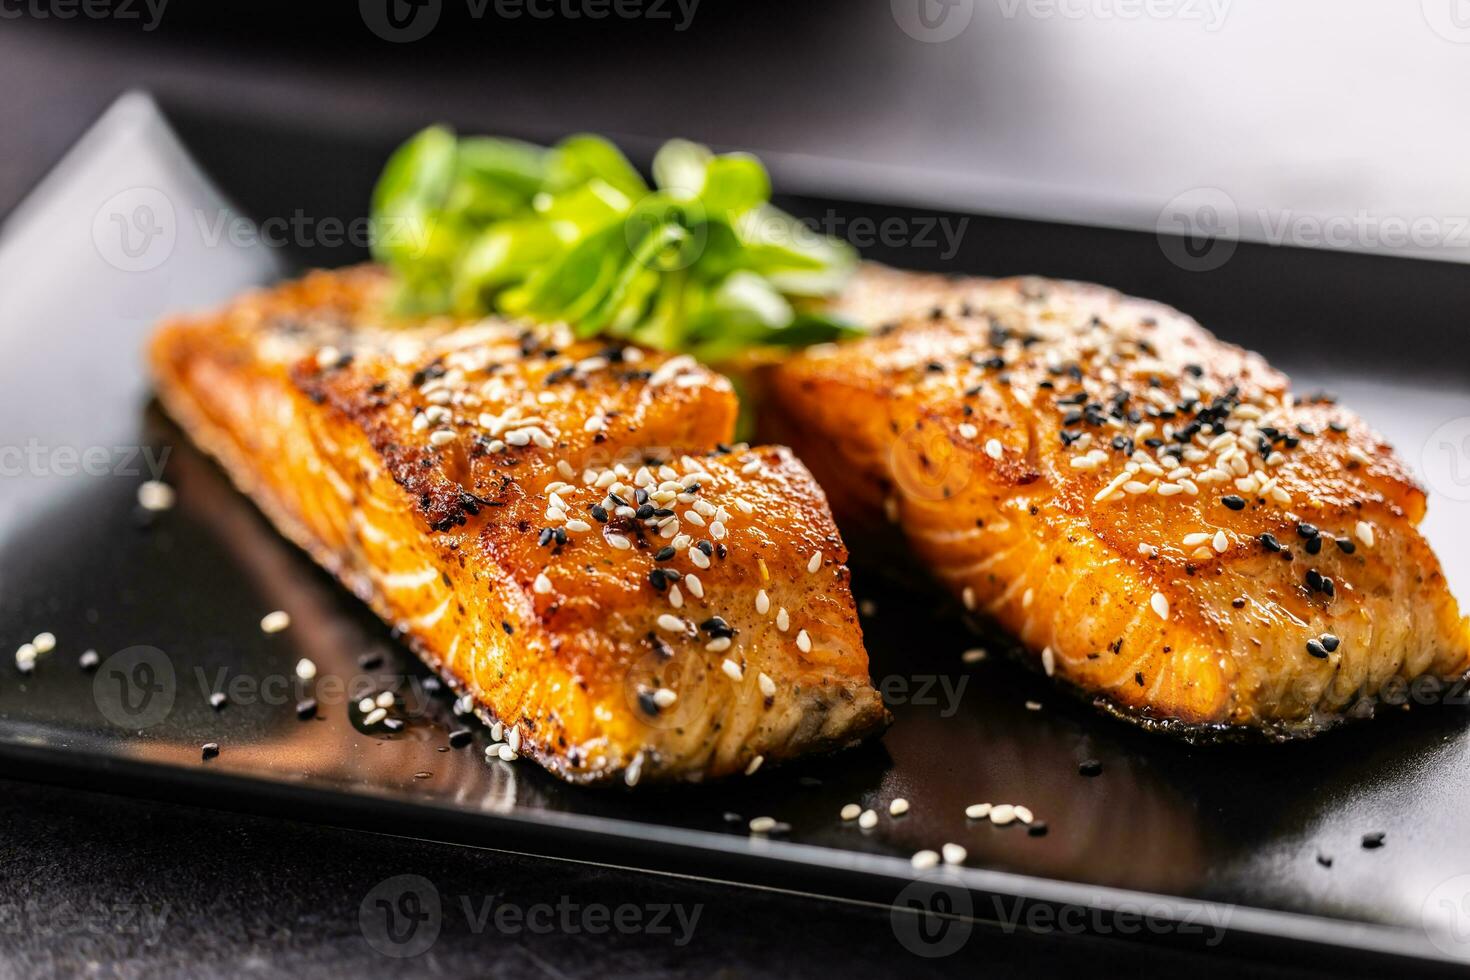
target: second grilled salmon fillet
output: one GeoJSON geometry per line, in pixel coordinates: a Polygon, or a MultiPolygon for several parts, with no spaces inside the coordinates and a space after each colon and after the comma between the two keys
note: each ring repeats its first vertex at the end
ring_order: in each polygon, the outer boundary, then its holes
{"type": "Polygon", "coordinates": [[[790,452],[780,447],[730,447],[737,407],[729,382],[690,360],[572,338],[564,327],[534,331],[499,320],[391,322],[384,317],[387,276],[373,267],[310,276],[242,299],[215,315],[175,320],[156,332],[149,354],[163,405],[281,529],[403,633],[409,644],[472,700],[506,742],[569,781],[693,780],[751,771],[763,763],[848,745],[883,726],[887,715],[869,677],[842,546],[821,490],[790,452]]]}
{"type": "Polygon", "coordinates": [[[1416,529],[1427,499],[1390,447],[1348,410],[1327,400],[1294,396],[1287,378],[1250,353],[1219,341],[1176,310],[1094,286],[1036,279],[954,280],[869,267],[836,305],[843,313],[882,326],[872,338],[812,349],[772,369],[763,380],[780,423],[854,529],[886,519],[896,524],[919,560],[970,609],[988,614],[1024,641],[1046,672],[1092,696],[1101,707],[1154,727],[1261,733],[1285,737],[1315,733],[1354,711],[1366,711],[1390,684],[1454,682],[1470,672],[1470,621],[1462,618],[1435,556],[1416,529]]]}

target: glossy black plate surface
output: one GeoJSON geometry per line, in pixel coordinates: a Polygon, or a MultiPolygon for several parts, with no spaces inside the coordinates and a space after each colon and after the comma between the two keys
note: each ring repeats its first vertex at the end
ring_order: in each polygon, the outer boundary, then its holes
{"type": "MultiPolygon", "coordinates": [[[[167,311],[208,305],[309,262],[329,264],[360,256],[352,225],[383,152],[400,134],[307,133],[169,107],[170,127],[145,98],[121,101],[7,223],[0,241],[0,467],[0,768],[5,772],[455,840],[886,902],[923,901],[961,917],[934,932],[895,925],[896,939],[927,955],[964,938],[964,916],[1028,927],[1244,948],[1470,960],[1470,719],[1463,705],[1382,711],[1375,721],[1292,746],[1193,748],[1107,721],[1006,660],[997,638],[973,636],[942,603],[860,571],[855,580],[877,681],[897,719],[880,743],[717,787],[629,792],[571,789],[527,763],[485,763],[483,733],[452,749],[447,734],[462,725],[424,671],[369,612],[281,538],[151,404],[138,350],[152,322],[167,311]],[[1045,836],[965,820],[964,806],[979,801],[1025,803],[1050,830],[1045,836]],[[966,866],[914,880],[909,855],[953,840],[969,850],[966,866]],[[178,494],[174,510],[147,518],[136,505],[137,487],[157,465],[178,494]],[[402,733],[364,727],[357,697],[393,689],[402,733]],[[10,651],[44,630],[58,638],[32,674],[20,673],[10,651]],[[849,801],[880,809],[880,825],[867,833],[837,818],[849,801]],[[253,238],[244,214],[277,220],[286,248],[253,238]],[[763,814],[790,825],[769,840],[749,837],[745,821],[763,814]],[[291,629],[267,636],[258,622],[276,608],[291,613],[291,629]],[[985,662],[962,664],[963,650],[990,647],[985,662]],[[303,656],[319,669],[309,683],[294,673],[303,656]],[[885,806],[901,795],[913,808],[895,819],[885,806]],[[103,661],[93,673],[77,666],[88,648],[103,661]],[[304,697],[318,701],[314,718],[297,717],[304,697]],[[1083,760],[1101,762],[1100,776],[1080,775],[1083,760]],[[202,760],[203,742],[219,743],[218,758],[202,760]],[[1371,832],[1384,833],[1384,847],[1361,846],[1371,832]]],[[[803,196],[786,202],[796,211],[846,227],[896,216],[916,235],[920,220],[968,221],[954,256],[916,241],[866,251],[894,263],[984,273],[1024,271],[1096,280],[1177,302],[1225,336],[1264,350],[1307,387],[1326,383],[1388,435],[1433,491],[1427,530],[1459,595],[1470,596],[1470,386],[1459,313],[1470,296],[1470,270],[1460,266],[1246,247],[1207,275],[1170,263],[1156,236],[910,211],[803,196]],[[1417,323],[1393,344],[1388,317],[1417,323]],[[1426,350],[1403,337],[1437,338],[1426,350]]]]}

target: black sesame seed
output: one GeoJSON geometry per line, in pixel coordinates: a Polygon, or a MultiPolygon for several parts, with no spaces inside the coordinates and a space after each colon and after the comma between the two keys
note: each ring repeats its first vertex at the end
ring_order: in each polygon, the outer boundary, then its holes
{"type": "Polygon", "coordinates": [[[637,488],[635,491],[635,501],[640,507],[647,504],[649,496],[646,490],[642,488],[637,488]]]}
{"type": "Polygon", "coordinates": [[[1330,868],[1333,864],[1333,859],[1331,856],[1319,853],[1316,858],[1318,864],[1325,868],[1330,868]]]}
{"type": "Polygon", "coordinates": [[[368,652],[359,656],[357,660],[359,666],[363,669],[374,669],[382,665],[383,661],[383,655],[378,652],[368,652]]]}
{"type": "Polygon", "coordinates": [[[1350,555],[1355,553],[1356,549],[1355,542],[1348,538],[1337,538],[1335,542],[1340,551],[1350,555]]]}
{"type": "Polygon", "coordinates": [[[473,734],[470,729],[462,728],[450,732],[448,737],[449,743],[452,747],[462,747],[468,744],[472,740],[473,734]]]}
{"type": "Polygon", "coordinates": [[[696,542],[695,546],[707,557],[711,556],[714,549],[712,543],[705,539],[701,539],[696,542]]]}
{"type": "Polygon", "coordinates": [[[1329,653],[1319,639],[1312,638],[1306,642],[1307,652],[1313,657],[1319,659],[1328,659],[1329,653]]]}
{"type": "Polygon", "coordinates": [[[1304,538],[1317,538],[1320,534],[1320,530],[1315,526],[1309,523],[1299,523],[1297,526],[1298,535],[1304,538]]]}
{"type": "Polygon", "coordinates": [[[672,560],[677,553],[675,548],[671,546],[665,546],[658,551],[655,555],[655,560],[660,562],[672,560]]]}
{"type": "Polygon", "coordinates": [[[661,592],[665,590],[667,585],[664,575],[664,570],[660,568],[655,568],[649,572],[648,579],[651,586],[657,591],[661,592]]]}
{"type": "Polygon", "coordinates": [[[645,690],[639,690],[637,697],[640,709],[646,714],[650,716],[655,717],[659,715],[661,710],[658,705],[653,699],[652,692],[645,690]]]}
{"type": "Polygon", "coordinates": [[[600,523],[606,523],[608,520],[608,514],[606,509],[599,504],[593,504],[590,509],[591,516],[600,523]]]}
{"type": "Polygon", "coordinates": [[[638,507],[635,512],[635,518],[642,520],[647,520],[654,516],[655,508],[650,504],[645,503],[638,507]]]}
{"type": "Polygon", "coordinates": [[[1362,835],[1362,847],[1365,849],[1376,849],[1381,847],[1385,844],[1386,832],[1376,831],[1362,835]]]}
{"type": "Polygon", "coordinates": [[[304,720],[309,720],[316,715],[318,706],[316,700],[312,698],[307,698],[297,703],[295,710],[299,719],[304,720]]]}
{"type": "Polygon", "coordinates": [[[564,545],[569,541],[567,531],[561,527],[557,527],[553,533],[553,537],[558,545],[564,545]]]}
{"type": "Polygon", "coordinates": [[[1337,650],[1340,644],[1340,640],[1336,635],[1329,633],[1323,633],[1319,638],[1320,642],[1327,652],[1333,652],[1337,650]]]}
{"type": "Polygon", "coordinates": [[[225,693],[221,692],[213,692],[209,698],[209,704],[217,711],[221,710],[226,704],[228,699],[225,693]]]}
{"type": "Polygon", "coordinates": [[[1274,552],[1278,552],[1282,551],[1282,545],[1275,536],[1270,533],[1263,533],[1259,539],[1262,545],[1269,551],[1274,552]]]}
{"type": "Polygon", "coordinates": [[[1084,776],[1089,777],[1095,777],[1101,774],[1103,770],[1102,764],[1099,760],[1093,759],[1089,759],[1079,763],[1079,773],[1084,776]]]}
{"type": "Polygon", "coordinates": [[[514,635],[514,627],[508,621],[501,621],[501,629],[508,635],[514,635]]]}
{"type": "Polygon", "coordinates": [[[1322,541],[1321,537],[1314,537],[1309,539],[1303,549],[1310,555],[1316,555],[1320,553],[1322,549],[1322,541]]]}
{"type": "Polygon", "coordinates": [[[537,542],[539,547],[546,547],[552,541],[554,534],[553,529],[548,527],[542,529],[538,536],[537,542]]]}
{"type": "Polygon", "coordinates": [[[1229,495],[1221,498],[1221,502],[1228,508],[1235,511],[1242,511],[1246,506],[1246,500],[1240,496],[1234,495],[1229,495]]]}
{"type": "Polygon", "coordinates": [[[1028,827],[1027,834],[1032,837],[1045,837],[1048,831],[1048,827],[1045,821],[1033,821],[1028,827]]]}
{"type": "Polygon", "coordinates": [[[1308,569],[1305,576],[1305,582],[1307,586],[1311,591],[1318,592],[1323,590],[1324,577],[1315,569],[1308,569]]]}
{"type": "Polygon", "coordinates": [[[1232,602],[1232,607],[1236,609],[1244,608],[1247,601],[1244,597],[1236,597],[1232,602]]]}
{"type": "Polygon", "coordinates": [[[220,751],[220,747],[218,743],[214,742],[207,742],[202,745],[201,750],[202,758],[206,760],[211,759],[219,755],[220,751]]]}

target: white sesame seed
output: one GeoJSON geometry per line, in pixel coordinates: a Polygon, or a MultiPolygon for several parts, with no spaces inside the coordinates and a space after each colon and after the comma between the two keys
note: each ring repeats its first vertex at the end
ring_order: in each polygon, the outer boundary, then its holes
{"type": "Polygon", "coordinates": [[[1229,550],[1230,546],[1229,538],[1223,530],[1218,530],[1215,535],[1212,542],[1212,546],[1217,553],[1222,554],[1229,550]]]}
{"type": "Polygon", "coordinates": [[[675,608],[681,608],[683,604],[683,596],[681,591],[677,585],[670,587],[669,594],[669,602],[675,608]]]}
{"type": "Polygon", "coordinates": [[[905,798],[899,797],[892,800],[889,805],[889,811],[890,815],[895,817],[904,815],[908,813],[910,808],[910,802],[905,798]]]}
{"type": "Polygon", "coordinates": [[[553,585],[550,579],[543,573],[538,573],[533,583],[533,591],[537,594],[550,594],[553,590],[553,585]]]}
{"type": "Polygon", "coordinates": [[[871,829],[877,825],[878,821],[878,817],[875,811],[871,809],[866,809],[858,816],[858,823],[861,828],[866,829],[871,829]]]}
{"type": "Polygon", "coordinates": [[[15,655],[15,661],[18,669],[27,673],[34,667],[38,653],[34,645],[30,643],[25,643],[18,648],[15,655]]]}
{"type": "Polygon", "coordinates": [[[1048,646],[1043,648],[1041,655],[1042,665],[1045,673],[1048,677],[1053,676],[1055,669],[1055,657],[1052,647],[1048,646]]]}
{"type": "Polygon", "coordinates": [[[705,650],[712,652],[723,652],[729,650],[732,644],[731,638],[727,637],[718,637],[705,644],[705,650]]]}
{"type": "Polygon", "coordinates": [[[974,425],[970,423],[961,423],[957,429],[961,437],[967,440],[973,440],[978,436],[979,432],[978,428],[974,425]]]}
{"type": "Polygon", "coordinates": [[[683,519],[696,526],[704,527],[706,523],[705,519],[693,509],[687,511],[682,515],[683,519]]]}
{"type": "Polygon", "coordinates": [[[966,664],[973,664],[985,660],[988,655],[987,651],[982,648],[973,648],[963,652],[961,656],[962,662],[966,664]]]}
{"type": "Polygon", "coordinates": [[[796,644],[798,648],[802,653],[806,653],[810,652],[812,645],[810,637],[806,630],[802,629],[798,633],[796,637],[796,644]]]}
{"type": "Polygon", "coordinates": [[[671,707],[677,700],[678,696],[676,692],[668,688],[658,688],[652,694],[652,700],[655,705],[661,709],[671,707]]]}
{"type": "Polygon", "coordinates": [[[1160,619],[1168,621],[1170,612],[1168,598],[1159,592],[1154,592],[1150,599],[1150,607],[1160,619]]]}
{"type": "Polygon", "coordinates": [[[431,445],[435,447],[440,447],[452,442],[455,438],[455,434],[452,430],[439,429],[430,434],[429,440],[431,445]]]}
{"type": "Polygon", "coordinates": [[[1012,822],[1015,818],[1015,809],[1013,805],[1009,804],[997,804],[989,811],[989,818],[992,823],[999,826],[1003,826],[1012,822]]]}
{"type": "Polygon", "coordinates": [[[764,616],[768,614],[770,607],[770,600],[766,591],[762,589],[757,594],[755,598],[755,608],[757,613],[764,616]]]}
{"type": "Polygon", "coordinates": [[[761,467],[759,460],[753,460],[750,462],[745,464],[740,471],[743,475],[751,475],[757,472],[761,467]]]}
{"type": "Polygon", "coordinates": [[[290,626],[290,615],[284,611],[277,610],[269,613],[261,619],[260,626],[263,632],[270,634],[277,633],[290,626]]]}
{"type": "Polygon", "coordinates": [[[363,719],[364,725],[371,726],[375,725],[384,720],[387,716],[387,711],[379,707],[374,707],[363,719]]]}
{"type": "Polygon", "coordinates": [[[732,680],[738,682],[743,680],[743,669],[733,660],[727,658],[722,661],[722,671],[732,680]]]}
{"type": "Polygon", "coordinates": [[[716,541],[723,540],[727,535],[727,531],[725,523],[717,520],[709,524],[710,537],[716,541]]]}
{"type": "Polygon", "coordinates": [[[774,697],[776,693],[776,683],[766,674],[762,672],[758,674],[758,686],[763,697],[770,698],[774,697]]]}
{"type": "Polygon", "coordinates": [[[657,619],[657,623],[659,627],[667,631],[674,632],[685,632],[685,624],[680,618],[668,613],[662,613],[657,619]]]}
{"type": "Polygon", "coordinates": [[[962,590],[961,597],[964,608],[969,611],[973,611],[976,607],[976,597],[973,588],[969,586],[965,586],[962,590]]]}
{"type": "Polygon", "coordinates": [[[395,703],[395,695],[390,691],[385,690],[377,695],[375,702],[376,706],[384,708],[391,708],[395,703]]]}
{"type": "Polygon", "coordinates": [[[911,861],[913,867],[918,870],[925,870],[934,868],[939,863],[940,857],[938,853],[932,850],[925,849],[917,852],[912,856],[911,861]]]}
{"type": "Polygon", "coordinates": [[[756,755],[750,762],[743,773],[747,776],[753,775],[759,769],[763,763],[764,759],[764,755],[756,755]]]}
{"type": "Polygon", "coordinates": [[[305,658],[301,658],[297,663],[295,667],[295,673],[297,677],[303,680],[311,680],[317,675],[317,666],[312,660],[305,658]]]}
{"type": "Polygon", "coordinates": [[[993,459],[998,460],[1002,458],[1004,452],[1004,448],[1002,444],[998,439],[992,438],[985,445],[984,450],[986,454],[993,459]]]}
{"type": "Polygon", "coordinates": [[[1034,600],[1034,589],[1028,588],[1023,592],[1021,603],[1023,609],[1029,609],[1034,600]]]}
{"type": "Polygon", "coordinates": [[[157,512],[168,510],[175,504],[175,494],[173,488],[167,484],[156,480],[149,480],[138,486],[137,497],[139,505],[148,511],[157,512]]]}
{"type": "Polygon", "coordinates": [[[1210,540],[1211,536],[1208,532],[1196,532],[1187,535],[1182,539],[1182,543],[1185,548],[1194,548],[1199,546],[1210,540]]]}
{"type": "Polygon", "coordinates": [[[767,834],[776,827],[777,821],[773,818],[769,816],[758,816],[750,820],[748,825],[751,833],[756,834],[767,834]]]}
{"type": "Polygon", "coordinates": [[[789,628],[790,622],[789,615],[784,607],[779,607],[776,617],[776,625],[778,630],[785,633],[789,628]]]}
{"type": "Polygon", "coordinates": [[[853,821],[858,819],[862,813],[862,809],[860,805],[855,803],[850,803],[843,806],[840,812],[840,818],[844,821],[853,821]]]}
{"type": "Polygon", "coordinates": [[[631,541],[626,537],[622,535],[614,533],[605,534],[605,539],[609,545],[618,550],[630,550],[632,546],[631,541]]]}
{"type": "Polygon", "coordinates": [[[708,569],[711,564],[709,557],[700,549],[694,548],[688,550],[688,555],[692,563],[699,569],[708,569]]]}
{"type": "Polygon", "coordinates": [[[1361,520],[1356,523],[1355,532],[1356,536],[1364,546],[1371,548],[1375,545],[1375,532],[1372,524],[1366,521],[1361,520]]]}
{"type": "Polygon", "coordinates": [[[591,525],[580,519],[573,519],[566,522],[565,526],[568,531],[577,532],[586,532],[591,530],[591,525]]]}
{"type": "Polygon", "coordinates": [[[814,574],[822,565],[823,556],[819,551],[812,555],[807,564],[807,571],[814,574]]]}
{"type": "Polygon", "coordinates": [[[376,705],[373,697],[362,697],[357,703],[358,710],[364,714],[371,712],[376,705]]]}
{"type": "Polygon", "coordinates": [[[683,582],[689,593],[697,599],[704,597],[704,591],[701,580],[693,573],[687,573],[684,577],[683,582]]]}
{"type": "Polygon", "coordinates": [[[32,641],[32,644],[36,649],[39,654],[45,654],[50,652],[56,647],[56,639],[53,633],[48,631],[37,634],[32,641]]]}
{"type": "Polygon", "coordinates": [[[100,662],[100,657],[96,650],[92,649],[88,649],[81,654],[78,661],[79,667],[84,670],[90,670],[98,666],[100,662]]]}
{"type": "Polygon", "coordinates": [[[1350,446],[1347,451],[1348,457],[1362,465],[1370,465],[1373,459],[1363,450],[1357,446],[1350,446]]]}
{"type": "Polygon", "coordinates": [[[941,850],[942,856],[945,863],[954,865],[961,864],[967,859],[967,850],[962,846],[953,842],[944,844],[941,850]]]}
{"type": "Polygon", "coordinates": [[[975,820],[987,818],[993,806],[988,803],[977,803],[966,806],[965,815],[968,819],[975,820]]]}
{"type": "Polygon", "coordinates": [[[1042,703],[1032,700],[1028,700],[1023,704],[1027,711],[1040,711],[1042,708],[1042,703]]]}
{"type": "MultiPolygon", "coordinates": [[[[510,762],[515,761],[518,757],[518,752],[508,744],[502,744],[498,746],[497,753],[500,760],[506,762],[510,762]]],[[[631,776],[634,784],[637,780],[637,775],[631,776]]],[[[630,768],[630,773],[634,771],[630,768]]]]}
{"type": "Polygon", "coordinates": [[[1023,805],[1014,805],[1014,812],[1016,819],[1022,823],[1028,825],[1032,823],[1034,819],[1034,815],[1030,809],[1023,805]]]}
{"type": "Polygon", "coordinates": [[[506,743],[512,751],[518,752],[521,746],[522,740],[521,732],[519,728],[513,727],[506,730],[506,743]]]}

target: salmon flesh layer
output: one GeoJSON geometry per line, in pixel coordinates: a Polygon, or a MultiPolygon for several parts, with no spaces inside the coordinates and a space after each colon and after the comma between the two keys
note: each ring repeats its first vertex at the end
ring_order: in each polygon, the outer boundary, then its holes
{"type": "Polygon", "coordinates": [[[1470,671],[1470,622],[1462,618],[1433,552],[1417,531],[1426,496],[1388,445],[1349,411],[1326,398],[1293,396],[1287,378],[1253,354],[1222,342],[1173,309],[1088,285],[1032,279],[955,280],[868,267],[836,305],[839,311],[881,327],[857,343],[811,348],[762,376],[770,413],[828,490],[847,531],[892,522],[921,563],[971,610],[988,615],[1021,639],[1043,670],[1132,721],[1194,733],[1306,736],[1370,708],[1387,690],[1435,690],[1470,671]]]}
{"type": "Polygon", "coordinates": [[[576,782],[698,780],[853,743],[886,724],[886,711],[872,686],[848,579],[847,556],[821,490],[788,449],[730,447],[738,408],[729,382],[689,359],[575,339],[562,327],[535,332],[502,321],[392,320],[383,313],[389,281],[379,269],[364,267],[319,274],[241,299],[217,314],[166,322],[151,340],[150,359],[163,405],[282,531],[403,633],[414,650],[475,702],[494,733],[559,776],[576,782]]]}

